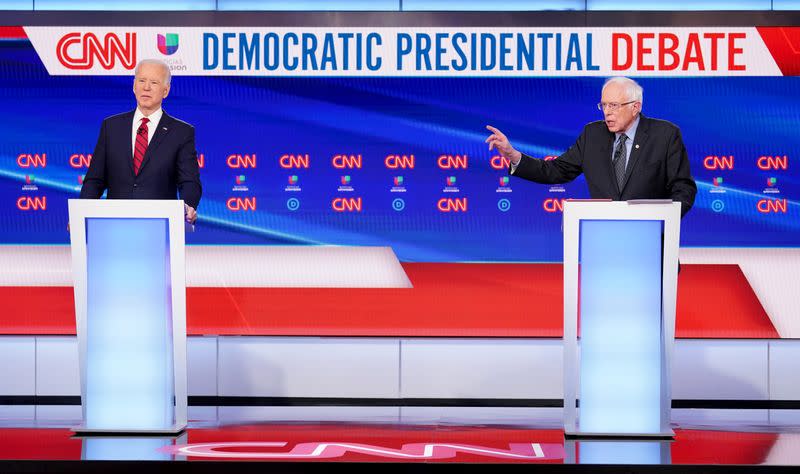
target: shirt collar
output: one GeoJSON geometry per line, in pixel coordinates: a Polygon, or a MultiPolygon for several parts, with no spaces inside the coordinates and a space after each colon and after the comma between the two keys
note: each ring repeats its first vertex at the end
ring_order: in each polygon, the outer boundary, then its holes
{"type": "Polygon", "coordinates": [[[622,134],[627,135],[629,142],[633,142],[640,120],[640,116],[641,115],[637,114],[636,118],[631,125],[627,131],[621,132],[616,132],[615,144],[619,139],[622,134]]]}
{"type": "MultiPolygon", "coordinates": [[[[149,121],[148,124],[157,125],[159,122],[163,114],[163,110],[161,107],[148,116],[149,121]]],[[[138,127],[139,124],[144,115],[141,110],[137,106],[133,119],[133,124],[138,127]]]]}

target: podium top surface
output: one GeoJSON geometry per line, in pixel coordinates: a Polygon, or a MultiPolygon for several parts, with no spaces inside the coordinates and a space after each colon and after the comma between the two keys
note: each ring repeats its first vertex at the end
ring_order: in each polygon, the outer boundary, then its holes
{"type": "Polygon", "coordinates": [[[653,199],[651,200],[613,201],[603,200],[564,200],[564,220],[575,218],[580,219],[617,220],[659,220],[680,222],[681,204],[667,199],[653,199]]]}
{"type": "Polygon", "coordinates": [[[175,218],[182,221],[184,217],[184,204],[182,200],[134,200],[112,199],[68,199],[68,205],[70,217],[79,219],[95,217],[102,218],[175,218]]]}

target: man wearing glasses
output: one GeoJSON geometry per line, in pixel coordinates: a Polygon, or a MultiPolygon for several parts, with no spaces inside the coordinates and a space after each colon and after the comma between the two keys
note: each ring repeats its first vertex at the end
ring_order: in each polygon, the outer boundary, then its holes
{"type": "Polygon", "coordinates": [[[669,122],[646,117],[641,114],[642,102],[642,87],[633,80],[623,77],[615,77],[606,81],[601,91],[601,102],[597,105],[604,115],[604,120],[587,124],[573,146],[555,160],[546,161],[530,157],[516,150],[501,131],[491,126],[486,126],[492,133],[486,140],[490,150],[495,149],[510,162],[509,174],[539,183],[554,184],[569,182],[584,172],[591,197],[597,199],[629,200],[636,199],[661,199],[668,198],[681,203],[682,217],[693,205],[697,189],[690,171],[688,156],[678,127],[669,122]]]}

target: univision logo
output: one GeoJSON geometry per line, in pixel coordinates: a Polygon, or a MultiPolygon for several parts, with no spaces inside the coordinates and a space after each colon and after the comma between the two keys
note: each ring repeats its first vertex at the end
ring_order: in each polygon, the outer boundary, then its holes
{"type": "Polygon", "coordinates": [[[167,55],[171,55],[175,53],[178,49],[179,45],[179,35],[172,33],[167,33],[163,35],[158,33],[157,37],[157,41],[158,49],[162,54],[167,55]]]}

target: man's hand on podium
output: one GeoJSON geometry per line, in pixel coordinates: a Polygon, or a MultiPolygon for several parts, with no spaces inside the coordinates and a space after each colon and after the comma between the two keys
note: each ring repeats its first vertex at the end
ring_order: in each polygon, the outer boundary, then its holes
{"type": "Polygon", "coordinates": [[[189,224],[194,224],[197,218],[197,213],[195,209],[187,204],[185,204],[185,216],[186,222],[191,223],[189,224]]]}

